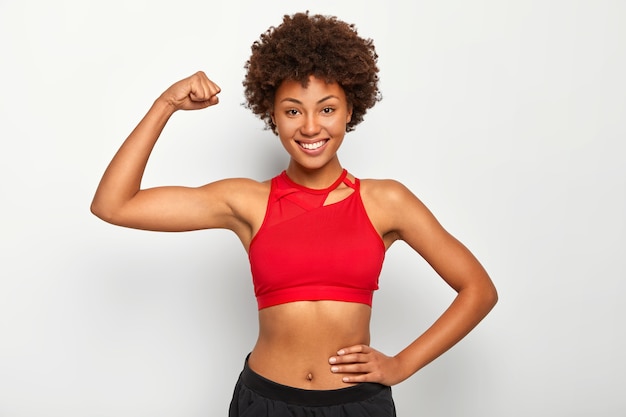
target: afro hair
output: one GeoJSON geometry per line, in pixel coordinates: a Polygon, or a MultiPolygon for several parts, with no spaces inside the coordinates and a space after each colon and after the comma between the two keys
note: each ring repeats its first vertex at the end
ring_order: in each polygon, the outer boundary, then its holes
{"type": "Polygon", "coordinates": [[[277,27],[271,27],[265,32],[251,46],[252,53],[245,65],[246,75],[243,84],[247,107],[265,122],[267,128],[277,133],[271,117],[276,90],[284,80],[300,81],[305,88],[311,75],[330,83],[336,82],[344,89],[348,103],[352,108],[352,118],[345,130],[350,131],[363,120],[365,113],[382,97],[378,88],[378,72],[377,61],[378,57],[371,39],[365,39],[359,36],[355,27],[332,16],[312,15],[305,13],[297,13],[291,16],[285,15],[281,24],[277,27]]]}

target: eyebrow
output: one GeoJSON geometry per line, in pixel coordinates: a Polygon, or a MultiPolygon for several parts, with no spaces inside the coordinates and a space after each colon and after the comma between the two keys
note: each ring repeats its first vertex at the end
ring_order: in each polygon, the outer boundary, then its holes
{"type": "MultiPolygon", "coordinates": [[[[281,103],[284,102],[291,102],[302,105],[303,103],[300,101],[294,98],[289,98],[289,97],[282,100],[281,99],[281,103]]],[[[318,100],[316,104],[319,104],[327,100],[334,98],[339,99],[337,96],[333,95],[330,95],[318,100]]]]}

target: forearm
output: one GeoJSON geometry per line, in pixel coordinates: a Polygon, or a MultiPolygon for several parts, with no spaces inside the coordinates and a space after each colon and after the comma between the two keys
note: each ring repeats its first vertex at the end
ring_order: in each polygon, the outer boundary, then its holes
{"type": "Polygon", "coordinates": [[[139,191],[147,162],[154,146],[167,122],[175,110],[165,100],[157,99],[144,117],[124,142],[108,166],[100,182],[91,205],[92,212],[102,218],[109,218],[115,210],[121,207],[139,191]]]}
{"type": "Polygon", "coordinates": [[[497,302],[497,294],[495,288],[490,283],[481,288],[468,288],[460,291],[453,302],[443,314],[425,332],[406,348],[396,355],[405,374],[402,379],[407,378],[443,354],[467,335],[489,312],[497,302]]]}

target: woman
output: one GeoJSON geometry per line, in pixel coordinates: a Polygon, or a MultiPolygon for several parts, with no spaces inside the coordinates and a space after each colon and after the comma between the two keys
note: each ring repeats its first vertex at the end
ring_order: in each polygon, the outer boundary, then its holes
{"type": "Polygon", "coordinates": [[[461,340],[493,307],[498,297],[491,280],[476,258],[443,228],[418,198],[396,180],[359,180],[345,170],[336,156],[346,132],[352,130],[379,99],[377,57],[372,41],[359,37],[354,27],[332,17],[302,13],[284,17],[282,25],[268,29],[253,46],[244,84],[248,106],[278,137],[291,158],[286,170],[271,180],[260,182],[250,179],[225,179],[196,188],[180,187],[140,188],[142,176],[152,149],[169,118],[177,111],[201,109],[218,104],[219,87],[201,71],[172,85],[156,101],[119,150],[104,173],[92,203],[92,212],[107,222],[127,227],[160,231],[181,231],[214,228],[230,229],[237,235],[248,252],[259,309],[259,335],[237,384],[230,409],[230,416],[332,416],[395,416],[390,387],[406,379],[461,340]],[[372,295],[376,289],[385,252],[396,240],[403,240],[422,256],[458,294],[452,304],[431,327],[400,352],[390,357],[371,347],[369,329],[372,295]]]}

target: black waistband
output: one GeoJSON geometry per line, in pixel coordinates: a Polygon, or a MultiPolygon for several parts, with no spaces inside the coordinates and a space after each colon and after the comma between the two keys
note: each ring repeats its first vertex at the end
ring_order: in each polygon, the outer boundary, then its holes
{"type": "Polygon", "coordinates": [[[293,404],[308,406],[327,406],[362,401],[372,397],[382,391],[390,388],[384,385],[376,383],[362,383],[344,388],[331,390],[309,390],[291,387],[280,384],[267,379],[250,369],[246,358],[245,365],[240,377],[243,384],[260,395],[269,399],[281,401],[293,404]]]}

